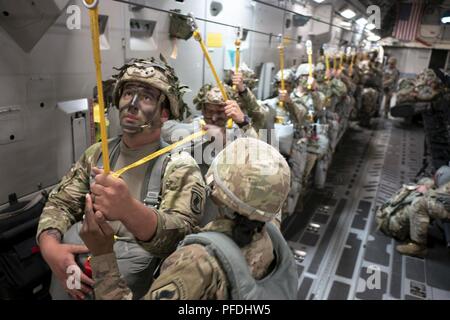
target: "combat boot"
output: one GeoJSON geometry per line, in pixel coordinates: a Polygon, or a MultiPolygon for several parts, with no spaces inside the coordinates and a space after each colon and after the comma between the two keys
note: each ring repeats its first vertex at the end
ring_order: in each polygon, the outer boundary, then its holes
{"type": "Polygon", "coordinates": [[[409,242],[409,243],[397,246],[396,249],[399,253],[406,255],[418,257],[423,258],[425,257],[427,253],[427,249],[425,245],[418,244],[413,242],[409,242]]]}

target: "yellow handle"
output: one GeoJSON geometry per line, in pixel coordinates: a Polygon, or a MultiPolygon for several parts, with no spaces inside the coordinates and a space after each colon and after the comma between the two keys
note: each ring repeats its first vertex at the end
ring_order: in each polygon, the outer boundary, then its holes
{"type": "MultiPolygon", "coordinates": [[[[239,37],[235,42],[236,49],[235,58],[235,73],[236,75],[239,71],[240,59],[240,45],[241,43],[239,37]]],[[[235,85],[234,84],[233,88],[237,93],[237,86],[235,85]]]]}
{"type": "Polygon", "coordinates": [[[343,58],[344,54],[341,52],[340,56],[340,60],[339,69],[342,70],[343,66],[343,58]]]}
{"type": "MultiPolygon", "coordinates": [[[[205,57],[212,72],[216,82],[220,90],[225,101],[229,100],[225,90],[222,83],[219,78],[212,62],[206,47],[202,39],[199,31],[196,29],[193,33],[194,39],[198,41],[205,57]]],[[[232,128],[233,124],[233,123],[232,119],[228,119],[227,123],[227,127],[228,129],[232,128]]]]}
{"type": "Polygon", "coordinates": [[[328,54],[325,54],[325,58],[326,70],[325,78],[327,81],[329,77],[328,76],[330,68],[329,62],[329,58],[328,54]]]}
{"type": "Polygon", "coordinates": [[[312,54],[308,54],[309,73],[308,90],[311,90],[312,89],[311,80],[313,78],[312,61],[312,54]]]}
{"type": "Polygon", "coordinates": [[[337,59],[335,54],[333,57],[333,69],[335,73],[337,69],[337,59]]]}
{"type": "Polygon", "coordinates": [[[353,54],[352,53],[351,60],[349,70],[349,75],[352,76],[353,71],[353,67],[355,55],[353,54]]]}
{"type": "Polygon", "coordinates": [[[113,177],[119,178],[122,174],[131,169],[139,166],[165,153],[169,152],[173,149],[190,141],[202,136],[206,134],[206,130],[202,130],[198,132],[197,132],[186,137],[181,140],[163,148],[137,161],[131,164],[112,173],[113,177]]]}
{"type": "MultiPolygon", "coordinates": [[[[107,136],[105,116],[104,108],[105,110],[104,102],[102,81],[100,48],[99,41],[99,37],[98,6],[89,9],[92,41],[93,52],[94,56],[94,60],[96,71],[96,75],[98,98],[100,117],[100,125],[101,139],[102,155],[104,172],[109,174],[110,170],[109,157],[107,136]]],[[[95,1],[90,1],[90,3],[95,3],[95,1]]]]}
{"type": "MultiPolygon", "coordinates": [[[[284,71],[284,48],[282,44],[279,47],[279,54],[280,64],[281,82],[281,90],[284,91],[285,91],[284,71]]],[[[279,101],[279,106],[282,108],[284,108],[284,101],[279,101]]]]}

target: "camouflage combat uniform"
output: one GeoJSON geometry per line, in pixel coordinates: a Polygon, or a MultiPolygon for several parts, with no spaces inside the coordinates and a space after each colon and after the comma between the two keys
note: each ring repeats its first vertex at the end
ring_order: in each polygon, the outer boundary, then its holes
{"type": "Polygon", "coordinates": [[[361,97],[361,107],[359,111],[359,121],[360,125],[366,127],[370,127],[370,121],[373,116],[377,113],[378,109],[379,92],[380,86],[380,81],[381,71],[373,64],[368,61],[363,61],[361,64],[362,73],[361,78],[361,82],[363,86],[361,97]]]}
{"type": "Polygon", "coordinates": [[[410,239],[418,244],[426,245],[427,241],[427,231],[431,219],[441,219],[445,220],[450,219],[450,182],[440,187],[430,190],[422,197],[416,198],[408,208],[407,206],[408,214],[410,221],[410,239]],[[447,200],[447,204],[440,200],[446,198],[447,200]]]}
{"type": "MultiPolygon", "coordinates": [[[[144,298],[157,300],[202,299],[249,299],[253,298],[294,299],[297,291],[297,276],[292,254],[288,253],[282,265],[279,258],[283,256],[280,246],[289,251],[284,240],[276,244],[267,232],[267,223],[279,212],[289,190],[289,167],[281,155],[273,148],[257,139],[242,138],[231,143],[217,158],[206,177],[213,190],[212,195],[224,205],[224,209],[246,217],[250,220],[263,222],[262,230],[254,234],[251,242],[238,249],[249,270],[249,277],[254,280],[259,280],[266,284],[271,282],[277,269],[284,268],[281,276],[283,281],[276,281],[274,292],[284,292],[284,296],[273,296],[270,290],[262,289],[262,295],[255,297],[252,292],[258,291],[255,284],[255,288],[249,287],[245,295],[239,296],[240,284],[227,276],[229,268],[220,262],[216,252],[201,244],[183,242],[177,250],[165,260],[160,269],[160,274],[144,298]],[[252,158],[256,153],[256,148],[263,153],[263,161],[252,158]],[[273,261],[277,265],[271,269],[273,261]],[[232,160],[226,159],[231,154],[232,160]],[[277,284],[283,288],[276,288],[277,284]]],[[[93,257],[91,262],[95,281],[95,293],[97,299],[131,299],[132,295],[119,273],[113,253],[93,257]]],[[[207,225],[201,232],[227,235],[232,239],[232,233],[237,223],[225,213],[207,225]]]]}
{"type": "MultiPolygon", "coordinates": [[[[256,131],[258,133],[260,129],[267,129],[267,125],[269,110],[259,101],[257,99],[253,92],[253,88],[254,89],[258,81],[255,72],[243,63],[239,68],[239,70],[242,74],[244,83],[246,88],[243,92],[237,92],[233,91],[233,99],[235,99],[241,107],[243,112],[247,114],[251,118],[253,127],[256,131]]],[[[232,85],[232,70],[226,70],[224,77],[224,82],[231,87],[232,85]]]]}
{"type": "MultiPolygon", "coordinates": [[[[162,177],[161,207],[157,210],[157,228],[155,236],[149,242],[138,241],[143,247],[154,255],[163,257],[171,253],[175,248],[179,240],[194,230],[197,225],[201,215],[202,206],[205,196],[204,182],[198,166],[192,157],[187,152],[178,152],[171,155],[162,177]],[[195,207],[193,200],[199,201],[195,207]]],[[[43,230],[56,229],[63,235],[74,223],[81,221],[84,214],[86,194],[90,192],[90,177],[92,167],[97,166],[97,162],[101,152],[101,144],[97,143],[88,148],[81,157],[64,177],[58,185],[50,194],[39,221],[37,238],[43,230]]],[[[111,223],[118,237],[135,238],[120,222],[116,221],[111,223]]],[[[120,150],[127,149],[124,144],[120,143],[120,150]]],[[[124,174],[123,178],[126,183],[128,175],[124,174]]]]}
{"type": "MultiPolygon", "coordinates": [[[[215,138],[213,142],[211,137],[205,135],[179,147],[180,150],[184,150],[190,153],[194,158],[200,168],[202,175],[205,175],[208,170],[210,165],[215,157],[227,144],[240,137],[252,137],[257,138],[258,136],[250,123],[240,127],[235,122],[231,129],[225,129],[225,141],[215,138]]],[[[173,143],[184,137],[202,129],[203,116],[198,116],[188,123],[183,123],[173,120],[168,121],[164,124],[162,132],[163,139],[168,143],[173,143]]],[[[194,103],[198,110],[203,110],[204,103],[217,104],[223,104],[224,102],[220,89],[208,84],[202,87],[194,99],[194,103]]],[[[217,206],[208,198],[205,204],[205,212],[199,224],[203,226],[214,218],[217,214],[217,206]]],[[[225,85],[225,89],[230,99],[236,98],[230,87],[225,85]]]]}
{"type": "Polygon", "coordinates": [[[386,118],[388,114],[390,109],[390,105],[391,99],[393,92],[395,92],[399,78],[399,72],[397,68],[392,68],[388,66],[388,67],[385,68],[383,76],[383,88],[385,96],[385,100],[384,111],[386,118]]]}
{"type": "Polygon", "coordinates": [[[403,78],[399,80],[398,87],[396,103],[397,105],[408,102],[413,102],[416,100],[415,83],[415,79],[403,78]]]}
{"type": "Polygon", "coordinates": [[[440,84],[440,80],[432,69],[426,69],[416,77],[415,85],[416,99],[419,101],[432,101],[438,96],[440,92],[439,88],[440,84]]]}
{"type": "Polygon", "coordinates": [[[325,80],[325,65],[322,63],[318,63],[315,68],[315,78],[317,82],[317,91],[323,93],[326,101],[324,102],[325,110],[319,111],[325,115],[322,117],[328,125],[328,136],[330,143],[331,153],[333,153],[337,144],[339,135],[342,129],[341,120],[346,119],[349,114],[346,103],[347,102],[344,98],[347,92],[346,84],[338,78],[334,78],[330,80],[325,80]]]}
{"type": "Polygon", "coordinates": [[[423,193],[416,191],[417,186],[405,186],[401,189],[385,204],[378,210],[376,215],[379,228],[386,234],[400,240],[405,240],[410,239],[417,245],[424,247],[427,242],[428,227],[431,219],[443,219],[445,220],[450,218],[450,180],[448,177],[440,186],[436,185],[433,179],[425,178],[419,181],[417,185],[424,185],[428,188],[427,192],[423,193]]]}
{"type": "MultiPolygon", "coordinates": [[[[203,114],[183,122],[180,122],[176,120],[168,120],[163,126],[161,135],[166,143],[173,143],[184,137],[200,130],[201,130],[203,121],[203,114]]],[[[194,99],[194,103],[197,109],[201,111],[204,103],[219,104],[225,104],[220,89],[209,84],[205,84],[199,91],[197,95],[194,99]]],[[[227,136],[236,138],[244,136],[257,137],[257,133],[253,127],[253,122],[240,127],[235,122],[230,130],[227,127],[227,136]]],[[[239,97],[226,84],[224,87],[227,92],[228,98],[236,101],[242,109],[242,103],[239,97]]],[[[189,144],[196,144],[202,141],[205,142],[209,141],[208,137],[203,136],[189,144]]],[[[180,148],[183,148],[189,147],[185,145],[180,148]]]]}
{"type": "Polygon", "coordinates": [[[326,99],[324,94],[317,90],[315,79],[310,90],[308,88],[309,64],[302,64],[297,68],[296,77],[299,84],[296,89],[292,92],[291,97],[292,101],[296,104],[302,106],[307,110],[307,114],[304,118],[304,127],[306,132],[307,144],[307,157],[305,167],[303,174],[303,190],[305,190],[309,177],[314,166],[317,162],[316,173],[320,171],[320,178],[322,178],[328,166],[330,150],[330,145],[328,135],[328,126],[327,111],[325,107],[326,99]]]}
{"type": "MultiPolygon", "coordinates": [[[[165,257],[174,251],[178,242],[186,235],[194,231],[197,227],[202,213],[205,196],[205,188],[204,181],[198,166],[192,157],[187,152],[174,152],[166,158],[165,168],[161,173],[161,199],[158,208],[153,208],[156,213],[157,221],[156,232],[150,241],[138,241],[125,227],[119,220],[110,222],[118,239],[123,239],[140,245],[135,248],[143,248],[142,256],[148,252],[155,257],[165,257]]],[[[98,162],[101,152],[101,144],[97,143],[88,148],[80,158],[51,193],[41,215],[37,232],[37,240],[43,231],[50,229],[56,229],[63,235],[81,223],[84,214],[86,194],[90,192],[91,171],[94,166],[99,166],[98,162]]],[[[164,62],[159,62],[152,58],[152,60],[134,60],[120,69],[115,90],[115,104],[118,105],[123,85],[129,81],[139,82],[159,89],[169,100],[170,112],[172,116],[176,118],[180,116],[183,103],[182,98],[182,93],[173,69],[164,62]]],[[[161,146],[159,141],[134,150],[130,149],[120,140],[116,155],[117,162],[112,166],[112,170],[116,170],[133,162],[157,150],[161,146]]],[[[146,187],[144,180],[148,166],[147,164],[126,172],[121,178],[127,183],[131,196],[141,201],[146,197],[141,195],[146,187]]],[[[143,262],[144,268],[148,267],[148,263],[143,262]]]]}
{"type": "Polygon", "coordinates": [[[426,69],[418,74],[415,79],[407,78],[403,78],[399,80],[397,95],[397,105],[402,103],[419,102],[428,102],[433,100],[438,97],[441,92],[440,87],[440,79],[436,75],[432,69],[426,69]]]}
{"type": "MultiPolygon", "coordinates": [[[[297,204],[299,195],[302,194],[304,172],[307,161],[307,138],[305,128],[305,117],[307,113],[307,109],[301,104],[296,103],[292,98],[291,92],[291,102],[281,104],[278,95],[273,98],[264,100],[261,104],[269,110],[267,114],[268,122],[268,128],[275,128],[275,133],[279,146],[279,150],[288,160],[291,170],[291,189],[284,207],[283,208],[283,215],[289,215],[293,213],[297,204]]],[[[283,72],[284,81],[294,87],[295,83],[295,71],[291,69],[284,69],[283,72]]],[[[274,82],[281,88],[281,70],[274,76],[274,82]]]]}

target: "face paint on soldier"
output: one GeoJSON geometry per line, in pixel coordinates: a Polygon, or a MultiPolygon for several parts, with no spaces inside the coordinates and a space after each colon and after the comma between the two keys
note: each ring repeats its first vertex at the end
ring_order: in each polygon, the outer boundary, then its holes
{"type": "Polygon", "coordinates": [[[160,112],[161,108],[160,104],[164,98],[159,90],[150,86],[141,84],[140,83],[130,82],[125,85],[119,102],[120,122],[124,132],[129,133],[135,133],[142,132],[144,128],[159,127],[161,124],[161,116],[160,112]]]}
{"type": "MultiPolygon", "coordinates": [[[[289,94],[292,93],[294,87],[291,82],[286,81],[285,84],[285,89],[289,94]]],[[[277,90],[281,90],[281,82],[277,82],[276,87],[277,85],[277,90]]]]}
{"type": "Polygon", "coordinates": [[[217,104],[205,103],[203,106],[202,110],[202,114],[206,124],[211,124],[220,127],[225,127],[227,120],[227,118],[224,111],[225,104],[217,104]]]}

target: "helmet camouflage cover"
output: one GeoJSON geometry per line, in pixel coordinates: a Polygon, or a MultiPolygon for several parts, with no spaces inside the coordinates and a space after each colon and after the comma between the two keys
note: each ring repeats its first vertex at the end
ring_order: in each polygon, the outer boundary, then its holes
{"type": "MultiPolygon", "coordinates": [[[[294,71],[291,69],[284,69],[283,72],[284,81],[289,82],[293,84],[295,84],[295,79],[296,81],[295,75],[295,71],[294,71]]],[[[281,82],[281,70],[279,70],[275,76],[274,79],[275,82],[281,82]]]]}
{"type": "MultiPolygon", "coordinates": [[[[295,78],[298,80],[300,77],[309,75],[309,73],[310,67],[308,63],[302,63],[297,69],[295,74],[295,78]]],[[[314,72],[315,67],[316,66],[312,65],[312,69],[314,72]]]]}
{"type": "Polygon", "coordinates": [[[438,188],[450,182],[450,167],[448,166],[441,166],[436,172],[434,178],[435,178],[435,182],[438,188]]]}
{"type": "Polygon", "coordinates": [[[317,81],[321,82],[325,79],[326,67],[324,63],[323,62],[319,62],[315,65],[314,70],[314,77],[317,81]]]}
{"type": "Polygon", "coordinates": [[[431,84],[435,82],[439,82],[439,80],[437,76],[433,70],[431,69],[425,69],[425,70],[418,74],[416,78],[416,83],[417,85],[422,84],[431,84]]]}
{"type": "Polygon", "coordinates": [[[258,139],[252,138],[240,138],[231,143],[218,154],[211,165],[205,177],[206,182],[213,185],[212,196],[218,200],[230,209],[250,219],[265,222],[272,220],[281,210],[290,188],[290,168],[283,156],[272,146],[258,139]]]}
{"type": "MultiPolygon", "coordinates": [[[[251,90],[255,87],[258,82],[259,79],[257,77],[255,72],[251,69],[244,63],[242,63],[239,67],[239,72],[241,72],[243,77],[244,84],[251,90]]],[[[233,70],[229,69],[226,69],[224,73],[224,82],[229,85],[232,85],[232,76],[233,70]]]]}
{"type": "Polygon", "coordinates": [[[408,78],[404,78],[400,79],[398,84],[397,99],[397,103],[402,103],[406,102],[415,101],[416,100],[415,81],[414,79],[408,78]]]}
{"type": "Polygon", "coordinates": [[[170,104],[170,108],[171,118],[179,119],[182,115],[186,107],[187,107],[182,98],[183,94],[187,91],[188,87],[180,85],[179,81],[174,69],[168,65],[164,57],[160,56],[160,62],[153,57],[149,59],[134,59],[117,69],[119,73],[113,76],[117,81],[114,90],[113,96],[115,105],[118,107],[124,84],[127,82],[134,81],[143,83],[160,90],[167,98],[170,104]]]}
{"type": "MultiPolygon", "coordinates": [[[[202,109],[203,104],[207,103],[212,104],[224,104],[225,102],[222,94],[218,86],[213,86],[210,84],[205,84],[200,88],[198,93],[193,101],[198,111],[202,109]]],[[[234,99],[235,94],[230,86],[223,84],[225,90],[227,94],[229,99],[234,99]]]]}

